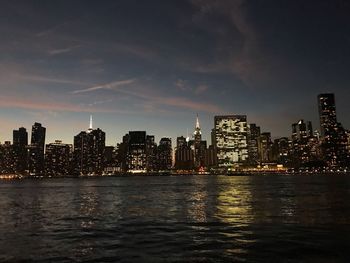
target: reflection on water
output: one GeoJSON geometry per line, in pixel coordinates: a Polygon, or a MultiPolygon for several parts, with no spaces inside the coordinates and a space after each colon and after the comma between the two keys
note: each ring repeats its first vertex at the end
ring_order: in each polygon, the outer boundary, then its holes
{"type": "Polygon", "coordinates": [[[141,261],[263,261],[314,262],[345,261],[348,257],[347,252],[350,248],[350,178],[342,176],[313,176],[307,177],[269,176],[245,177],[186,176],[182,177],[141,177],[78,179],[27,180],[0,183],[0,261],[18,261],[22,260],[43,261],[126,261],[130,262],[141,261]]]}

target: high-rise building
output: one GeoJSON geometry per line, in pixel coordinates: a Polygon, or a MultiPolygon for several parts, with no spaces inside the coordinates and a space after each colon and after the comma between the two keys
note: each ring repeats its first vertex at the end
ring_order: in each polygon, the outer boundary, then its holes
{"type": "Polygon", "coordinates": [[[224,168],[229,170],[237,168],[241,166],[247,162],[248,158],[247,131],[247,121],[245,115],[227,115],[225,116],[215,116],[214,122],[215,130],[215,137],[217,154],[218,164],[219,168],[224,168]]]}
{"type": "Polygon", "coordinates": [[[16,172],[15,168],[16,168],[14,160],[14,150],[13,146],[10,141],[5,141],[3,145],[2,143],[0,146],[0,174],[7,174],[16,172]]]}
{"type": "Polygon", "coordinates": [[[292,152],[293,162],[295,166],[299,166],[306,163],[310,162],[313,158],[314,154],[311,154],[311,147],[313,152],[315,149],[315,145],[316,139],[313,133],[311,121],[306,122],[302,119],[296,123],[292,124],[292,152]]]}
{"type": "Polygon", "coordinates": [[[157,152],[157,156],[158,164],[157,166],[158,170],[163,171],[167,171],[171,169],[172,167],[172,145],[171,138],[161,138],[161,140],[160,140],[157,152]]]}
{"type": "Polygon", "coordinates": [[[205,164],[205,158],[207,146],[206,141],[202,141],[202,134],[199,121],[198,114],[196,118],[195,129],[193,135],[193,140],[190,141],[189,144],[194,153],[194,165],[196,169],[204,168],[205,164]]]}
{"type": "Polygon", "coordinates": [[[31,143],[28,147],[29,151],[28,152],[29,155],[28,160],[28,169],[30,174],[33,175],[43,175],[44,171],[44,152],[45,144],[46,128],[44,127],[39,123],[35,122],[33,126],[32,125],[31,143]]]}
{"type": "Polygon", "coordinates": [[[259,163],[259,145],[260,131],[260,127],[255,124],[249,124],[248,127],[247,137],[248,145],[248,156],[249,164],[252,166],[257,166],[259,163]]]}
{"type": "Polygon", "coordinates": [[[128,138],[129,136],[127,155],[127,161],[128,171],[134,173],[138,173],[147,172],[147,164],[146,143],[146,132],[144,131],[131,131],[130,130],[128,138]]]}
{"type": "Polygon", "coordinates": [[[327,94],[319,94],[318,97],[318,102],[319,114],[321,130],[321,135],[322,137],[326,137],[333,136],[334,134],[334,130],[337,126],[337,118],[336,113],[335,98],[334,94],[330,93],[325,93],[327,94]]]}
{"type": "Polygon", "coordinates": [[[74,137],[74,153],[75,173],[82,175],[98,175],[102,174],[104,168],[105,152],[105,133],[100,129],[92,129],[92,117],[90,120],[90,126],[87,131],[83,131],[74,137]]]}
{"type": "Polygon", "coordinates": [[[178,170],[193,170],[194,168],[194,153],[190,146],[189,145],[189,137],[186,138],[183,136],[179,137],[177,137],[177,142],[175,150],[175,168],[178,170]]]}
{"type": "Polygon", "coordinates": [[[157,145],[155,141],[155,136],[153,135],[146,135],[146,161],[147,165],[146,170],[149,172],[155,171],[158,169],[157,164],[157,145]]]}
{"type": "Polygon", "coordinates": [[[45,154],[45,175],[54,176],[64,176],[69,175],[72,171],[71,172],[72,150],[72,145],[68,144],[64,144],[59,139],[54,142],[46,145],[45,154]]]}
{"type": "Polygon", "coordinates": [[[23,173],[27,168],[27,154],[28,138],[28,134],[25,128],[22,127],[17,130],[13,130],[13,146],[14,154],[13,159],[14,157],[15,168],[16,172],[23,173]]]}
{"type": "Polygon", "coordinates": [[[272,161],[272,157],[271,159],[272,154],[271,149],[272,145],[271,134],[270,132],[264,132],[260,134],[259,141],[259,150],[260,162],[263,163],[268,163],[272,161]]]}
{"type": "Polygon", "coordinates": [[[345,131],[341,124],[337,122],[335,99],[334,94],[328,93],[318,95],[318,103],[320,122],[321,133],[322,147],[324,159],[328,166],[333,167],[345,166],[349,166],[349,157],[347,153],[346,146],[346,136],[345,131]]]}

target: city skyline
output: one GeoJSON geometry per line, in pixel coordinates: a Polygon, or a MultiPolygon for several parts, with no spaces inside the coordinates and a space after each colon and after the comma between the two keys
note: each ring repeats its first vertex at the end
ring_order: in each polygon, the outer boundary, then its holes
{"type": "Polygon", "coordinates": [[[0,131],[0,142],[11,140],[13,128],[28,127],[37,121],[49,128],[46,135],[49,142],[53,142],[57,139],[73,144],[73,135],[87,128],[89,115],[93,114],[95,124],[107,133],[107,145],[115,145],[128,130],[147,130],[158,138],[167,137],[176,138],[193,129],[196,113],[200,115],[203,138],[209,141],[214,115],[247,115],[249,123],[255,123],[276,137],[290,135],[290,124],[299,119],[310,120],[318,130],[319,125],[315,94],[326,93],[336,93],[338,120],[346,127],[350,127],[350,120],[346,118],[350,111],[347,105],[350,95],[347,91],[350,81],[347,70],[350,66],[349,41],[349,17],[350,5],[345,1],[291,2],[282,4],[275,1],[264,1],[264,5],[243,0],[229,1],[184,0],[180,1],[149,1],[140,3],[136,1],[105,1],[101,4],[94,1],[60,1],[47,3],[43,1],[3,1],[0,11],[0,31],[2,38],[0,49],[3,55],[0,59],[0,120],[2,124],[0,131]]]}

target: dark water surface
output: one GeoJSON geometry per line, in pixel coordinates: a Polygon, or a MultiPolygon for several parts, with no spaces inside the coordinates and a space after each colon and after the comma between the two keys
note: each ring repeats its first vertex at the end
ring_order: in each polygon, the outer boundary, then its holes
{"type": "Polygon", "coordinates": [[[182,176],[177,177],[132,177],[69,179],[46,179],[11,181],[0,181],[0,261],[63,262],[61,261],[122,262],[241,262],[350,262],[350,176],[263,176],[241,177],[207,176],[182,176]]]}

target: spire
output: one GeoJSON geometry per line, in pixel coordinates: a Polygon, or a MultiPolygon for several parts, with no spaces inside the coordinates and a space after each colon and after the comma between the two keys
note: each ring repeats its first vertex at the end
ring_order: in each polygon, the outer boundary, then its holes
{"type": "Polygon", "coordinates": [[[198,119],[198,114],[197,112],[196,123],[196,127],[194,128],[199,129],[200,129],[199,118],[198,119]]]}
{"type": "Polygon", "coordinates": [[[198,114],[197,113],[196,122],[195,128],[194,135],[195,136],[201,135],[201,129],[200,127],[198,114]]]}
{"type": "Polygon", "coordinates": [[[90,115],[90,119],[89,130],[92,130],[93,128],[93,122],[92,115],[90,115]]]}

